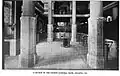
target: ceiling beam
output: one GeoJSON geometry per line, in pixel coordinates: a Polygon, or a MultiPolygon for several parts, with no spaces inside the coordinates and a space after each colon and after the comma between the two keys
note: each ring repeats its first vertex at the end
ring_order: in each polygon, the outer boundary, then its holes
{"type": "Polygon", "coordinates": [[[82,15],[79,14],[75,16],[80,17],[90,17],[90,14],[80,14],[82,15]]]}
{"type": "MultiPolygon", "coordinates": [[[[72,17],[72,15],[64,15],[54,14],[53,17],[72,17]]],[[[76,17],[90,17],[90,14],[77,14],[76,17]]]]}
{"type": "Polygon", "coordinates": [[[116,0],[115,2],[113,2],[103,7],[104,12],[105,11],[114,7],[119,4],[118,3],[116,0]]]}
{"type": "Polygon", "coordinates": [[[41,9],[41,12],[44,12],[44,7],[39,4],[39,2],[34,2],[36,8],[37,7],[40,11],[41,9]]]}
{"type": "Polygon", "coordinates": [[[54,14],[53,17],[72,17],[72,15],[64,15],[54,14]]]}

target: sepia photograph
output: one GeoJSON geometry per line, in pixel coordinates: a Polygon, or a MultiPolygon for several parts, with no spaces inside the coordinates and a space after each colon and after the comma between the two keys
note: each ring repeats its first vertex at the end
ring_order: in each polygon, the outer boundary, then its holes
{"type": "Polygon", "coordinates": [[[119,1],[114,1],[86,0],[3,0],[2,3],[2,70],[102,70],[119,71],[119,1]]]}

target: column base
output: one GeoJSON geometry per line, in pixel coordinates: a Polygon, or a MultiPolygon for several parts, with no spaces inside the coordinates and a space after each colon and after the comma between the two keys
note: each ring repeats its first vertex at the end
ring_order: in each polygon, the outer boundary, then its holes
{"type": "Polygon", "coordinates": [[[71,41],[71,44],[75,44],[76,42],[76,24],[72,24],[72,30],[71,37],[72,35],[71,39],[70,43],[71,41]]]}
{"type": "Polygon", "coordinates": [[[92,55],[88,53],[87,56],[87,62],[90,67],[94,69],[104,69],[104,58],[105,57],[101,56],[92,55]]]}
{"type": "Polygon", "coordinates": [[[10,41],[10,56],[16,56],[16,39],[14,39],[10,41]]]}
{"type": "Polygon", "coordinates": [[[47,42],[53,42],[53,38],[47,38],[47,42]]]}
{"type": "Polygon", "coordinates": [[[20,55],[19,56],[19,67],[17,68],[30,68],[34,66],[37,62],[37,54],[32,54],[27,56],[26,54],[22,55],[24,54],[20,55]]]}
{"type": "Polygon", "coordinates": [[[76,38],[71,38],[71,42],[70,40],[71,43],[76,43],[76,38]]]}
{"type": "Polygon", "coordinates": [[[72,45],[75,45],[79,43],[75,41],[70,41],[71,46],[72,45]]]}

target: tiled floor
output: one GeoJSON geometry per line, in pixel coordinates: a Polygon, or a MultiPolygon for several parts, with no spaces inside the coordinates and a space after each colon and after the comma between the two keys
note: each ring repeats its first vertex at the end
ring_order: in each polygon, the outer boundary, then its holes
{"type": "Polygon", "coordinates": [[[10,69],[14,68],[14,69],[18,68],[18,56],[5,56],[4,59],[5,59],[4,64],[4,68],[6,69],[10,69]]]}
{"type": "MultiPolygon", "coordinates": [[[[38,62],[37,63],[34,67],[28,69],[91,69],[87,64],[86,59],[87,51],[87,47],[83,47],[81,44],[77,43],[73,45],[69,46],[71,47],[66,48],[62,46],[62,42],[57,41],[57,42],[48,43],[46,42],[41,42],[36,45],[36,50],[38,58],[38,62]]],[[[4,68],[7,69],[18,69],[18,58],[20,57],[16,56],[5,56],[4,59],[5,60],[4,63],[4,68]]],[[[112,69],[117,70],[119,65],[118,64],[118,60],[116,59],[112,59],[114,60],[109,59],[106,65],[107,68],[105,69],[112,69]]]]}
{"type": "Polygon", "coordinates": [[[48,68],[49,69],[89,69],[89,67],[86,62],[87,48],[83,48],[85,47],[79,45],[78,43],[74,45],[69,46],[71,47],[65,48],[62,46],[62,42],[54,42],[52,43],[39,43],[37,46],[37,53],[39,57],[40,55],[40,61],[39,59],[38,64],[36,64],[34,68],[41,69],[41,68],[44,69],[48,68]]]}
{"type": "MultiPolygon", "coordinates": [[[[58,42],[60,41],[56,42],[49,43],[45,42],[42,42],[36,45],[36,51],[39,59],[37,63],[32,69],[88,69],[91,68],[87,65],[86,60],[87,48],[85,48],[77,43],[67,48],[65,48],[62,46],[62,42],[58,42]]],[[[18,56],[13,57],[7,56],[5,58],[5,68],[18,68],[18,56]]]]}

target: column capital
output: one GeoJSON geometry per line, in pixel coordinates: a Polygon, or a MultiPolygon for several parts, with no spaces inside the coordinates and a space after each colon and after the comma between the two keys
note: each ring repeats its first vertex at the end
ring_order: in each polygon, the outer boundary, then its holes
{"type": "Polygon", "coordinates": [[[71,44],[77,43],[76,42],[76,1],[74,0],[72,0],[72,27],[71,31],[72,29],[72,33],[71,36],[72,34],[71,40],[71,44]]]}
{"type": "Polygon", "coordinates": [[[106,18],[104,17],[89,17],[88,20],[99,20],[106,21],[106,18]]]}

